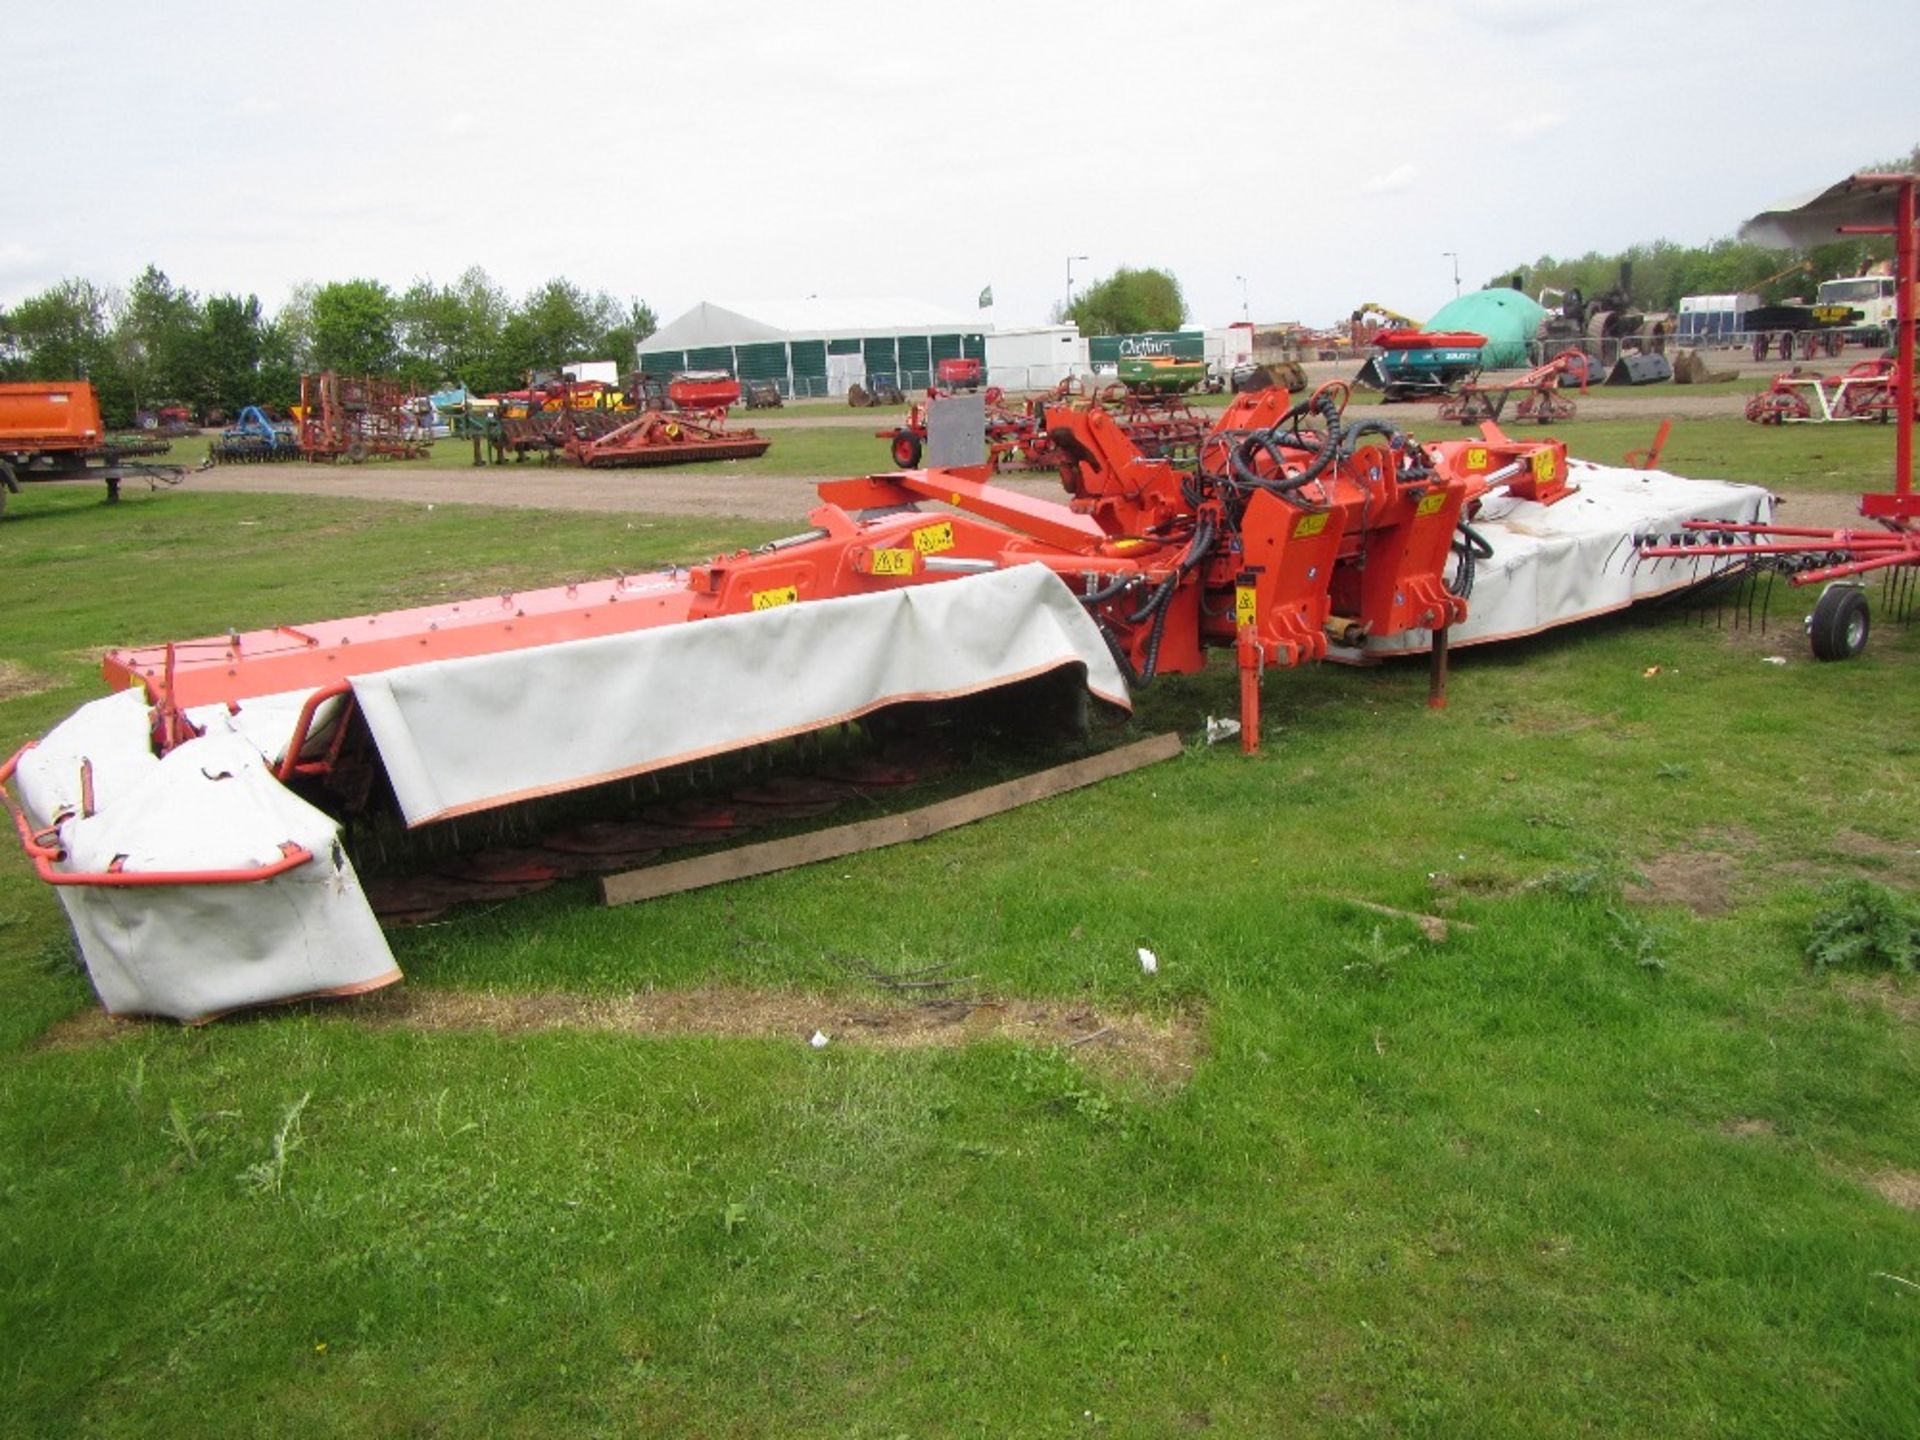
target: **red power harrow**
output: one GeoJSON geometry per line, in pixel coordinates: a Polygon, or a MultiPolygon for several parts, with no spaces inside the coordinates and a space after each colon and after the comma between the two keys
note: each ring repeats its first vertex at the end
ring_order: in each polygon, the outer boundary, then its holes
{"type": "Polygon", "coordinates": [[[592,468],[627,467],[755,458],[766,453],[772,441],[751,430],[731,431],[727,428],[724,408],[695,411],[644,411],[599,436],[570,435],[565,443],[566,454],[575,463],[592,468]]]}

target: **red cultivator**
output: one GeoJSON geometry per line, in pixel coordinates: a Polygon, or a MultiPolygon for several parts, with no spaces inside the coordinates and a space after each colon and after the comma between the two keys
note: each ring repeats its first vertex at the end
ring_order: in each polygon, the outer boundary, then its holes
{"type": "Polygon", "coordinates": [[[1563,382],[1576,382],[1582,394],[1586,393],[1591,367],[1589,359],[1583,352],[1569,351],[1511,380],[1483,383],[1474,379],[1463,383],[1459,390],[1441,400],[1438,413],[1440,419],[1465,425],[1499,421],[1510,397],[1520,395],[1513,418],[1545,424],[1571,419],[1576,413],[1576,404],[1561,393],[1563,382]]]}
{"type": "MultiPolygon", "coordinates": [[[[1184,397],[1136,394],[1117,384],[1105,387],[1085,408],[1106,412],[1137,449],[1148,458],[1191,460],[1209,429],[1208,417],[1193,409],[1184,397]]],[[[1057,468],[1060,458],[1040,420],[1043,407],[1057,408],[1078,393],[1071,382],[1063,382],[1051,400],[1029,400],[1009,405],[994,386],[986,394],[987,463],[991,472],[1048,471],[1057,468]]],[[[931,391],[926,400],[914,403],[905,422],[894,429],[875,431],[876,437],[889,440],[891,458],[900,469],[918,467],[927,442],[927,406],[943,397],[931,391]]]]}
{"type": "Polygon", "coordinates": [[[728,431],[724,410],[697,411],[644,411],[598,436],[571,435],[565,443],[566,454],[575,463],[589,467],[630,467],[755,458],[766,453],[772,442],[751,430],[728,431]]]}
{"type": "MultiPolygon", "coordinates": [[[[1835,233],[1893,235],[1896,300],[1896,361],[1859,364],[1830,386],[1819,377],[1781,376],[1748,406],[1748,417],[1766,423],[1812,419],[1811,399],[1818,399],[1823,419],[1895,419],[1895,484],[1892,492],[1860,496],[1860,514],[1883,528],[1834,530],[1689,521],[1678,535],[1643,537],[1638,552],[1647,559],[1697,557],[1741,559],[1753,566],[1783,571],[1797,587],[1839,581],[1822,594],[1808,622],[1813,653],[1822,660],[1853,658],[1865,648],[1870,628],[1867,603],[1857,578],[1872,572],[1920,570],[1920,496],[1913,491],[1915,288],[1920,239],[1916,234],[1916,199],[1920,174],[1857,174],[1792,210],[1769,212],[1749,222],[1743,233],[1766,244],[1806,246],[1822,242],[1835,233]]],[[[1910,583],[1896,593],[1911,597],[1910,583]]]]}
{"type": "Polygon", "coordinates": [[[414,459],[426,457],[431,447],[413,419],[410,407],[413,396],[410,388],[400,382],[376,377],[343,377],[331,372],[302,376],[298,448],[305,459],[330,463],[342,458],[356,464],[375,457],[414,459]]]}

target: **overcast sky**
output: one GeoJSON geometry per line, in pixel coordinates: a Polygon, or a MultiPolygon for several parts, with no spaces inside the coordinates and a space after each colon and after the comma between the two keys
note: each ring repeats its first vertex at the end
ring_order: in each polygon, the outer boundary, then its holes
{"type": "Polygon", "coordinates": [[[1920,4],[1861,0],[1514,0],[991,3],[493,3],[174,4],[140,0],[12,1],[0,26],[7,59],[0,305],[73,275],[123,287],[149,261],[192,290],[254,292],[273,308],[299,280],[451,278],[476,263],[516,295],[555,275],[650,303],[666,322],[700,299],[904,296],[968,311],[991,284],[1000,326],[1039,321],[1064,294],[1069,254],[1078,286],[1126,264],[1170,267],[1200,324],[1240,319],[1243,277],[1253,319],[1328,322],[1371,300],[1423,318],[1453,295],[1451,250],[1469,290],[1512,263],[1653,239],[1706,242],[1781,195],[1822,185],[1920,142],[1920,4]]]}

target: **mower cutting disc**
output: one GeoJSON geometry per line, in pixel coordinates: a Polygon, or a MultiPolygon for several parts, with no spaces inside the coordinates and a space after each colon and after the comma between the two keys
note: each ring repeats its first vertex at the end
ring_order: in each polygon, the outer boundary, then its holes
{"type": "Polygon", "coordinates": [[[538,851],[522,849],[501,849],[458,857],[443,864],[436,873],[442,879],[473,888],[470,898],[531,893],[548,887],[562,875],[559,867],[538,851]]]}
{"type": "Polygon", "coordinates": [[[542,837],[541,846],[548,851],[589,856],[623,855],[641,851],[651,851],[704,842],[712,836],[689,826],[656,824],[644,821],[603,821],[590,823],[542,837]]]}

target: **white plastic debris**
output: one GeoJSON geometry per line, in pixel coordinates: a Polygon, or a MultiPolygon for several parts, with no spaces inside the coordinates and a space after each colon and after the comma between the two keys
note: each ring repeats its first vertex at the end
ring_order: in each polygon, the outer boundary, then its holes
{"type": "Polygon", "coordinates": [[[1158,960],[1154,951],[1141,946],[1137,951],[1140,964],[1144,973],[1150,975],[1157,974],[1158,968],[1158,960]]]}
{"type": "Polygon", "coordinates": [[[1241,730],[1240,722],[1230,718],[1207,716],[1205,724],[1205,738],[1209,746],[1239,734],[1241,730]]]}
{"type": "Polygon", "coordinates": [[[1789,662],[1785,656],[1774,655],[1761,658],[1763,663],[1776,666],[1786,666],[1789,662]]]}
{"type": "Polygon", "coordinates": [[[830,1039],[823,1032],[816,1030],[811,1037],[809,1043],[814,1049],[822,1049],[827,1047],[830,1039]]]}

